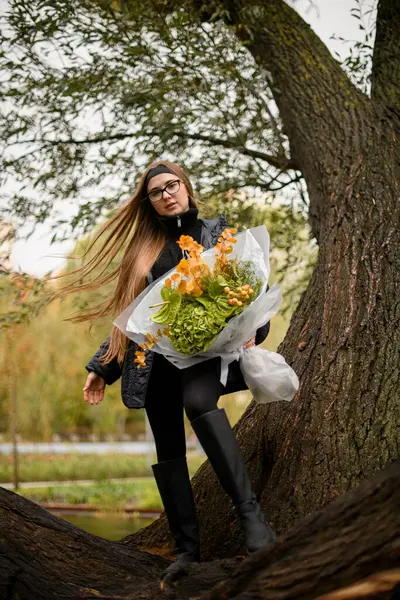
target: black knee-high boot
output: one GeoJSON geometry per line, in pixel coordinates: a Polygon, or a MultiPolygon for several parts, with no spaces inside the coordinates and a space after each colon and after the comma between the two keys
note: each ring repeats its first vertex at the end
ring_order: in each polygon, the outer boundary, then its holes
{"type": "Polygon", "coordinates": [[[163,580],[172,582],[187,574],[189,567],[189,563],[200,560],[199,532],[196,512],[186,459],[183,457],[158,463],[152,466],[153,471],[159,492],[164,506],[170,529],[176,544],[176,561],[167,568],[163,575],[163,580]]]}
{"type": "Polygon", "coordinates": [[[218,409],[207,413],[193,420],[191,424],[222,486],[232,500],[244,531],[245,539],[248,552],[253,552],[276,539],[277,535],[268,524],[264,522],[264,518],[252,488],[250,479],[245,466],[244,459],[224,409],[218,409]]]}

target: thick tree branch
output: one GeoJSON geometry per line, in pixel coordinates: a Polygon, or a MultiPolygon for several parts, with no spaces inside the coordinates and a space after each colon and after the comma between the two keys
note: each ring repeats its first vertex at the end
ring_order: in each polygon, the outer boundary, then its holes
{"type": "MultiPolygon", "coordinates": [[[[291,170],[298,170],[296,163],[289,158],[283,155],[274,156],[260,151],[248,148],[242,144],[239,140],[233,139],[223,139],[201,134],[192,134],[181,131],[171,131],[168,135],[205,142],[213,146],[219,146],[234,149],[241,154],[267,162],[272,166],[282,171],[291,170]]],[[[119,133],[108,135],[101,135],[91,138],[84,138],[80,139],[72,138],[64,140],[55,140],[37,139],[23,140],[17,143],[29,144],[27,143],[38,143],[42,144],[42,148],[46,145],[50,146],[67,145],[84,145],[95,144],[105,142],[110,142],[137,137],[137,133],[119,133]]],[[[158,135],[156,132],[147,132],[146,135],[153,136],[158,135]]]]}
{"type": "Polygon", "coordinates": [[[372,600],[373,598],[382,599],[387,597],[383,594],[391,592],[396,593],[395,588],[399,589],[400,585],[400,569],[391,569],[373,575],[363,580],[319,597],[317,600],[350,600],[372,600]]]}
{"type": "MultiPolygon", "coordinates": [[[[373,112],[369,98],[355,87],[326,47],[311,28],[292,7],[283,0],[220,0],[225,16],[225,21],[233,27],[238,38],[244,43],[258,64],[267,72],[268,82],[279,110],[285,134],[289,138],[291,158],[304,176],[310,197],[310,220],[314,236],[320,241],[321,226],[326,210],[330,205],[329,197],[336,183],[333,176],[339,172],[347,176],[349,168],[354,166],[355,157],[365,156],[371,143],[370,119],[373,112]]],[[[201,19],[211,18],[210,11],[204,0],[194,0],[201,19]]]]}
{"type": "Polygon", "coordinates": [[[400,513],[398,509],[400,498],[400,461],[396,461],[384,470],[344,496],[338,498],[322,510],[305,519],[295,528],[280,538],[280,543],[265,547],[242,563],[237,572],[225,583],[210,592],[203,600],[245,599],[262,600],[272,598],[282,600],[311,599],[351,585],[374,574],[380,574],[381,584],[384,571],[393,571],[386,579],[386,590],[398,589],[399,577],[398,567],[400,556],[400,513]],[[382,533],[382,540],[377,540],[382,533]]]}
{"type": "MultiPolygon", "coordinates": [[[[398,562],[400,557],[400,514],[398,509],[400,498],[400,465],[398,461],[352,491],[306,519],[276,542],[266,546],[244,561],[233,559],[193,564],[189,576],[178,586],[177,595],[181,600],[193,598],[212,600],[241,599],[266,600],[272,597],[281,600],[311,600],[325,594],[332,594],[330,600],[344,600],[342,596],[331,593],[369,578],[368,589],[374,599],[376,591],[396,591],[399,580],[398,562]]],[[[51,600],[65,598],[131,600],[165,600],[171,596],[159,591],[159,577],[168,562],[159,556],[138,550],[126,539],[119,542],[110,542],[88,533],[52,515],[39,506],[13,493],[0,488],[0,598],[10,598],[51,600]]]]}
{"type": "MultiPolygon", "coordinates": [[[[258,188],[264,191],[273,191],[271,192],[279,191],[289,186],[302,180],[302,175],[297,175],[286,180],[287,181],[282,181],[278,178],[283,174],[280,171],[278,175],[267,182],[261,182],[257,179],[247,179],[239,185],[230,185],[228,184],[222,188],[218,188],[217,193],[223,194],[232,190],[233,189],[254,188],[258,188]]],[[[203,199],[211,198],[216,192],[213,190],[209,193],[202,195],[203,199]]]]}
{"type": "Polygon", "coordinates": [[[400,120],[400,0],[380,0],[378,8],[375,44],[373,58],[371,83],[372,81],[371,95],[373,100],[378,102],[385,106],[390,116],[397,118],[397,126],[399,126],[400,120]]]}
{"type": "Polygon", "coordinates": [[[255,150],[250,149],[240,143],[242,142],[235,139],[227,139],[225,140],[201,134],[187,134],[184,132],[175,132],[173,133],[179,137],[186,137],[190,139],[207,142],[211,145],[234,149],[242,154],[253,158],[257,158],[269,163],[270,165],[283,171],[291,169],[294,170],[298,170],[298,167],[294,161],[285,156],[274,156],[255,150]]]}
{"type": "Polygon", "coordinates": [[[226,0],[225,7],[230,13],[230,19],[235,26],[238,37],[247,43],[247,47],[259,64],[268,69],[272,91],[279,108],[285,131],[291,142],[292,156],[302,171],[302,160],[297,159],[311,152],[318,161],[319,150],[325,149],[329,140],[335,141],[334,150],[337,154],[337,143],[346,139],[348,132],[346,128],[349,110],[342,110],[357,102],[367,101],[365,97],[353,86],[327,48],[311,28],[294,9],[282,0],[266,0],[260,1],[237,0],[232,3],[226,0]],[[325,127],[315,127],[317,121],[325,127]]]}

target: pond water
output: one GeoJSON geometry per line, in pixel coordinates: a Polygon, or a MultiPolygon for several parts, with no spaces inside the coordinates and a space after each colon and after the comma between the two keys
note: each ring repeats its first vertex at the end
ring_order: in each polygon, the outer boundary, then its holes
{"type": "Polygon", "coordinates": [[[57,516],[69,522],[90,533],[104,538],[108,540],[117,541],[145,527],[151,523],[154,519],[132,517],[123,515],[99,513],[86,514],[78,513],[60,513],[53,511],[57,516]]]}

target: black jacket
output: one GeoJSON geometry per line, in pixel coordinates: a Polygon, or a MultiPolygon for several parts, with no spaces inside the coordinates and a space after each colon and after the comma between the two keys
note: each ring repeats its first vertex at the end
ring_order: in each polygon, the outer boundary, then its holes
{"type": "MultiPolygon", "coordinates": [[[[89,372],[93,371],[104,379],[108,386],[121,377],[121,392],[123,403],[129,408],[144,408],[147,388],[152,368],[154,353],[148,352],[146,358],[146,366],[139,369],[134,362],[135,354],[139,347],[134,341],[130,340],[122,366],[115,357],[110,363],[103,364],[100,359],[107,351],[109,343],[108,337],[98,350],[89,361],[86,368],[89,372]]],[[[217,242],[219,236],[228,225],[223,215],[217,219],[201,219],[201,243],[206,250],[212,248],[217,242]]],[[[225,394],[247,389],[237,360],[230,364],[225,394]]],[[[261,343],[268,335],[270,324],[268,323],[257,331],[256,344],[261,343]]],[[[151,271],[148,277],[148,283],[153,282],[153,276],[151,271]]]]}

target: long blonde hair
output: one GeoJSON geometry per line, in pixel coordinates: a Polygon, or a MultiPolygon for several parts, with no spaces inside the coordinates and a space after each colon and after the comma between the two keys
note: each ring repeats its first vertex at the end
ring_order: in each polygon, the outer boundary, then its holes
{"type": "MultiPolygon", "coordinates": [[[[135,191],[128,201],[118,210],[116,214],[103,225],[83,255],[86,258],[101,237],[107,236],[99,251],[83,266],[68,273],[57,277],[74,276],[72,281],[57,291],[55,297],[65,296],[71,293],[96,290],[117,278],[117,283],[113,296],[96,305],[89,310],[70,318],[74,322],[93,321],[105,316],[120,314],[145,287],[146,277],[165,244],[165,234],[156,216],[155,210],[147,199],[146,177],[149,170],[161,164],[166,166],[184,182],[188,193],[190,207],[197,207],[192,186],[188,177],[178,164],[163,160],[151,163],[143,174],[135,191]],[[125,244],[126,248],[119,265],[109,273],[106,272],[111,263],[125,244]],[[83,283],[90,275],[94,276],[90,282],[83,283]]],[[[127,348],[128,339],[117,327],[113,326],[108,350],[102,359],[105,364],[116,358],[120,364],[122,362],[127,348]]]]}

